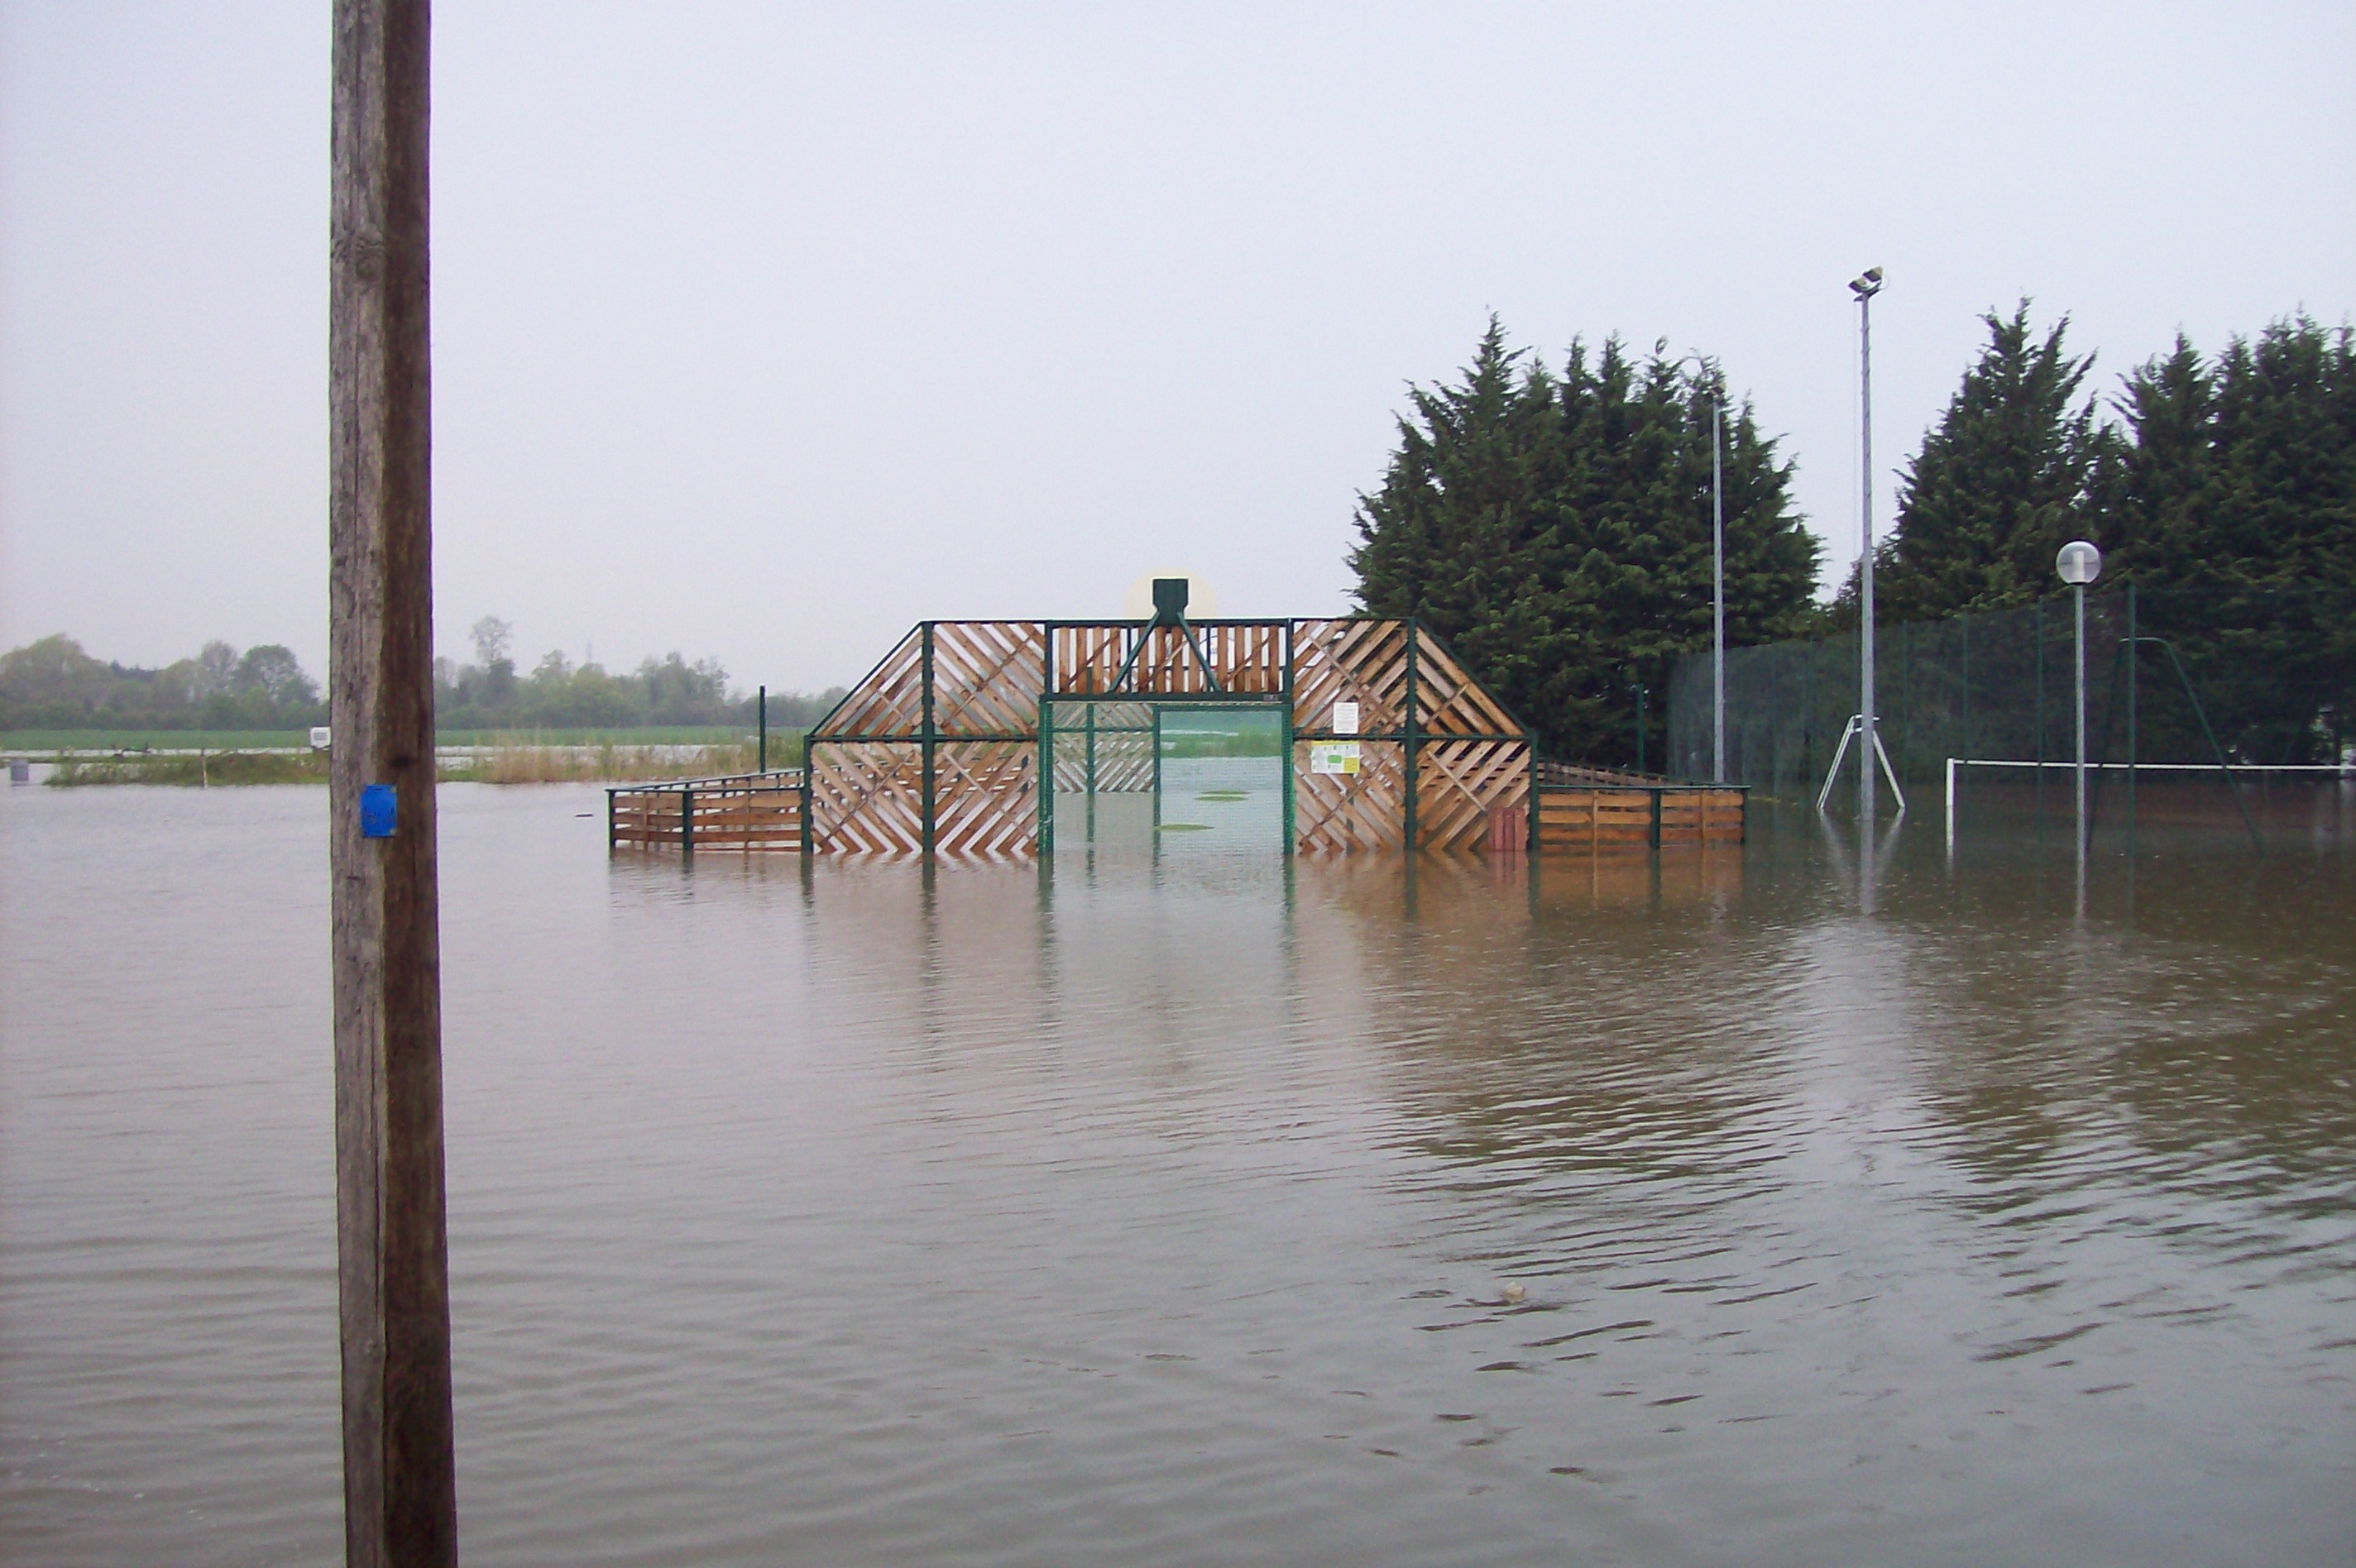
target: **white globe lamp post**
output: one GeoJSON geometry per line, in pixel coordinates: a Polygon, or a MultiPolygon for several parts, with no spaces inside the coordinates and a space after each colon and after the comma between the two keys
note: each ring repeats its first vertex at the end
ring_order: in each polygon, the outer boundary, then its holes
{"type": "Polygon", "coordinates": [[[2056,570],[2062,581],[2072,588],[2075,601],[2075,813],[2079,859],[2083,860],[2086,852],[2087,795],[2085,589],[2098,579],[2103,565],[2100,549],[2089,541],[2074,540],[2062,546],[2056,558],[2056,570]]]}

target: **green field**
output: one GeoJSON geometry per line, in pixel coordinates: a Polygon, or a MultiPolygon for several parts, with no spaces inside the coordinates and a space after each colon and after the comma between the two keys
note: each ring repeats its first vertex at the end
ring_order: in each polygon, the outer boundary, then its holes
{"type": "Polygon", "coordinates": [[[1265,709],[1237,709],[1173,705],[1161,711],[1159,733],[1162,756],[1168,758],[1202,758],[1278,757],[1283,752],[1283,715],[1265,709]]]}
{"type": "Polygon", "coordinates": [[[124,730],[121,731],[13,731],[0,733],[0,751],[16,752],[70,750],[98,752],[156,750],[212,752],[308,747],[307,731],[206,731],[186,730],[155,731],[124,730]]]}
{"type": "MultiPolygon", "coordinates": [[[[14,752],[69,751],[102,752],[151,751],[247,751],[308,747],[308,731],[123,730],[119,731],[15,731],[0,733],[0,752],[14,752]]],[[[436,741],[443,746],[719,745],[750,738],[756,732],[753,726],[653,726],[611,730],[594,728],[442,731],[436,741]]],[[[771,730],[772,745],[794,731],[778,725],[771,730]]]]}
{"type": "Polygon", "coordinates": [[[46,782],[54,786],[137,784],[202,786],[327,783],[327,754],[307,750],[295,753],[215,752],[155,755],[106,753],[67,757],[46,782]]]}
{"type": "MultiPolygon", "coordinates": [[[[576,728],[530,730],[443,731],[437,733],[437,744],[444,746],[545,746],[612,745],[622,746],[724,744],[755,738],[756,725],[739,726],[648,726],[617,729],[576,728]]],[[[788,732],[784,726],[772,725],[770,731],[772,744],[788,732]]]]}
{"type": "MultiPolygon", "coordinates": [[[[729,727],[642,727],[610,731],[444,732],[437,776],[442,783],[524,784],[644,781],[729,775],[751,772],[762,760],[753,739],[729,727]]],[[[326,782],[328,752],[309,748],[305,738],[269,732],[187,731],[16,732],[0,741],[0,750],[54,760],[57,768],[47,783],[61,786],[145,784],[191,785],[326,782]],[[246,742],[233,751],[225,742],[246,742]]],[[[799,765],[803,731],[780,728],[770,732],[766,763],[774,770],[799,765]]]]}

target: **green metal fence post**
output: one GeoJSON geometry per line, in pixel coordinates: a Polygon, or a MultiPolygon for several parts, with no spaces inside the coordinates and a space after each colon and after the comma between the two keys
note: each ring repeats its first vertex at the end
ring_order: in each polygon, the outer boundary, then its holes
{"type": "MultiPolygon", "coordinates": [[[[1038,805],[1038,849],[1043,858],[1053,853],[1055,834],[1055,786],[1054,701],[1050,693],[1043,693],[1039,705],[1038,722],[1039,800],[1038,805]]],[[[1092,822],[1093,803],[1091,799],[1090,810],[1092,822]]]]}
{"type": "Polygon", "coordinates": [[[815,831],[813,818],[813,749],[809,733],[805,732],[800,782],[801,853],[806,859],[813,854],[815,846],[815,831]]]}
{"type": "MultiPolygon", "coordinates": [[[[1899,741],[1896,758],[1892,759],[1901,774],[1908,774],[1907,763],[1913,736],[1911,678],[1912,624],[1901,622],[1895,635],[1900,670],[1899,694],[1901,715],[1898,732],[1899,741]]],[[[1876,739],[1879,741],[1880,732],[1877,725],[1876,739]]]]}
{"type": "MultiPolygon", "coordinates": [[[[1283,700],[1281,801],[1283,854],[1289,859],[1295,853],[1296,816],[1294,741],[1295,712],[1294,644],[1294,622],[1286,621],[1283,632],[1283,669],[1281,689],[1283,700]]],[[[1288,878],[1288,898],[1291,888],[1288,878]]]]}
{"type": "Polygon", "coordinates": [[[1417,730],[1419,699],[1418,621],[1411,616],[1407,623],[1403,748],[1405,769],[1403,807],[1405,850],[1411,854],[1419,847],[1418,803],[1419,745],[1417,730]]]}
{"type": "Polygon", "coordinates": [[[2046,759],[2044,718],[2045,661],[2044,600],[2035,601],[2033,614],[2034,667],[2035,674],[2033,715],[2035,759],[2038,764],[2034,771],[2035,786],[2033,795],[2035,817],[2040,830],[2043,823],[2044,763],[2046,759]]]}
{"type": "Polygon", "coordinates": [[[1097,748],[1098,704],[1092,700],[1083,704],[1085,738],[1084,755],[1084,785],[1086,837],[1088,843],[1093,844],[1096,837],[1097,792],[1098,788],[1098,752],[1097,748]]]}
{"type": "Polygon", "coordinates": [[[1042,636],[1042,683],[1038,701],[1036,723],[1039,801],[1035,834],[1037,852],[1044,863],[1053,852],[1054,843],[1055,756],[1054,752],[1054,700],[1057,684],[1055,653],[1057,624],[1052,621],[1040,623],[1042,636]]]}
{"type": "Polygon", "coordinates": [[[1525,852],[1527,859],[1534,890],[1537,873],[1537,859],[1542,848],[1540,816],[1541,800],[1538,760],[1535,741],[1526,744],[1525,852]]]}
{"type": "MultiPolygon", "coordinates": [[[[1802,662],[1801,784],[1803,788],[1816,776],[1813,763],[1814,674],[1818,650],[1811,648],[1802,662]]],[[[1783,782],[1779,775],[1773,782],[1780,794],[1783,782]]]]}
{"type": "Polygon", "coordinates": [[[758,714],[757,772],[766,773],[767,731],[766,703],[766,684],[758,687],[757,709],[758,714]]]}
{"type": "Polygon", "coordinates": [[[2233,775],[2230,763],[2216,737],[2174,645],[2164,639],[2153,638],[2167,653],[2223,776],[2231,796],[2256,848],[2263,854],[2263,840],[2248,813],[2233,775]]]}
{"type": "Polygon", "coordinates": [[[2118,690],[2124,672],[2123,664],[2131,664],[2131,645],[2123,642],[2115,646],[2110,681],[2104,698],[2103,728],[2098,748],[2094,753],[2094,772],[2092,804],[2088,809],[2083,825],[2086,848],[2091,848],[2102,798],[2109,757],[2109,748],[2119,709],[2118,690]]]}
{"type": "Polygon", "coordinates": [[[924,855],[930,858],[936,848],[936,822],[935,622],[928,621],[923,624],[922,635],[920,746],[921,753],[921,848],[924,855]]]}
{"type": "Polygon", "coordinates": [[[1962,681],[1961,685],[1962,734],[1961,753],[1966,757],[1974,756],[1972,724],[1970,667],[1970,613],[1965,612],[1961,617],[1962,681]]]}
{"type": "Polygon", "coordinates": [[[683,857],[691,856],[693,846],[693,811],[694,793],[691,788],[682,788],[680,792],[681,806],[681,845],[683,857]]]}
{"type": "Polygon", "coordinates": [[[2126,671],[2127,769],[2126,783],[2127,805],[2127,843],[2130,860],[2135,854],[2137,815],[2137,764],[2138,761],[2137,683],[2139,651],[2137,637],[2137,601],[2136,585],[2132,581],[2127,584],[2126,671]]]}

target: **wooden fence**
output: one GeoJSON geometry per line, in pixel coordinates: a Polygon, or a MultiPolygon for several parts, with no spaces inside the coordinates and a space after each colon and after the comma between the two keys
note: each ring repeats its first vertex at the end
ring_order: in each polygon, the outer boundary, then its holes
{"type": "Polygon", "coordinates": [[[677,850],[798,851],[803,848],[803,776],[798,770],[608,788],[609,849],[627,846],[677,850]]]}
{"type": "Polygon", "coordinates": [[[1745,836],[1746,792],[1740,788],[1653,782],[1609,783],[1599,781],[1578,784],[1540,785],[1537,839],[1541,851],[1587,851],[1741,843],[1745,836]]]}

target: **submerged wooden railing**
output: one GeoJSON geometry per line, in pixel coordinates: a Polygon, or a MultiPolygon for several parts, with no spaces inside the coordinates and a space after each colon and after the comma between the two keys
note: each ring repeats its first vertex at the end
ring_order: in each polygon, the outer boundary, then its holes
{"type": "Polygon", "coordinates": [[[668,848],[690,854],[701,849],[796,852],[803,848],[803,774],[792,770],[608,788],[609,849],[626,846],[668,848]]]}
{"type": "Polygon", "coordinates": [[[1537,843],[1540,850],[1588,850],[1740,844],[1746,833],[1747,787],[1707,784],[1542,760],[1538,763],[1537,843]]]}

